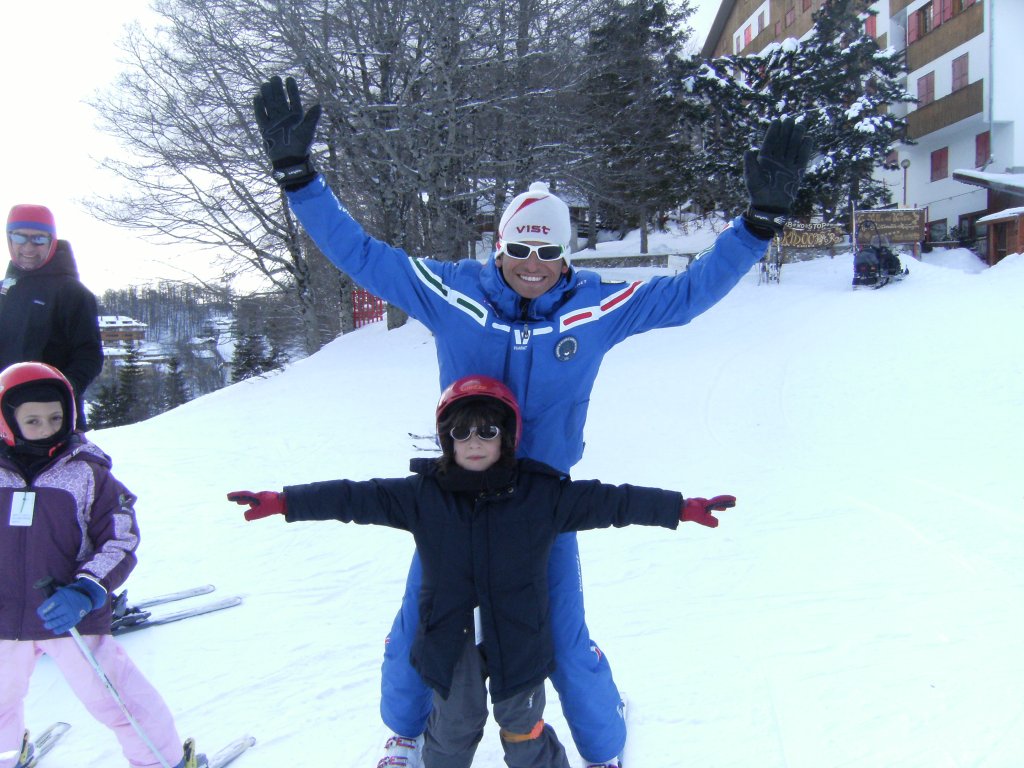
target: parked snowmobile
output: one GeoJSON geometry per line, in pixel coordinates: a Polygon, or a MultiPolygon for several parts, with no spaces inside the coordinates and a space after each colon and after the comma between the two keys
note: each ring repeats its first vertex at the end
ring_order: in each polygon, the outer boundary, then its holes
{"type": "MultiPolygon", "coordinates": [[[[878,231],[877,225],[869,219],[862,224],[861,229],[867,243],[859,246],[855,255],[854,262],[853,288],[867,287],[877,289],[889,283],[901,280],[909,274],[909,269],[903,266],[900,260],[893,251],[889,239],[878,231]]],[[[858,236],[858,242],[862,237],[858,236]]]]}

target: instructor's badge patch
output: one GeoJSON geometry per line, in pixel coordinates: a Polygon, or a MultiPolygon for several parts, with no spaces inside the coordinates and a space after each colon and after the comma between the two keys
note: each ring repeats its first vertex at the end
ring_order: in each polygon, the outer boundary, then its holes
{"type": "Polygon", "coordinates": [[[576,338],[572,336],[566,336],[557,343],[554,351],[557,360],[564,362],[573,358],[578,350],[578,342],[576,338]]]}

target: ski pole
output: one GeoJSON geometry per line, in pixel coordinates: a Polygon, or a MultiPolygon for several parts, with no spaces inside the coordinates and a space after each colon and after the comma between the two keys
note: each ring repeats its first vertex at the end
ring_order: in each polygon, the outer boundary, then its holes
{"type": "MultiPolygon", "coordinates": [[[[133,728],[148,748],[157,759],[162,768],[172,768],[159,751],[137,721],[131,714],[120,695],[96,658],[87,645],[77,629],[73,627],[68,631],[84,657],[96,673],[133,728]]],[[[48,577],[36,582],[35,587],[41,590],[48,598],[56,592],[53,579],[48,577]]]]}

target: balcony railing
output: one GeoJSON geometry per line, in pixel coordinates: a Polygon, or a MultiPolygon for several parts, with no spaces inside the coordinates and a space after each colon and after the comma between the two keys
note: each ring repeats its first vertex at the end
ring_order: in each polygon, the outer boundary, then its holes
{"type": "Polygon", "coordinates": [[[984,80],[979,80],[908,114],[908,136],[913,139],[918,139],[928,134],[983,111],[984,80]]]}

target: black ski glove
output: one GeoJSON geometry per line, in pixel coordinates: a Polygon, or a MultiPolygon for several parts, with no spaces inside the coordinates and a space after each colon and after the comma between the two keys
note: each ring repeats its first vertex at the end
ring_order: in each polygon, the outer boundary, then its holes
{"type": "Polygon", "coordinates": [[[318,103],[304,113],[295,78],[289,77],[284,81],[277,75],[262,84],[259,92],[254,96],[253,103],[256,121],[264,141],[265,150],[273,168],[272,175],[276,182],[287,191],[294,191],[306,185],[315,178],[317,172],[311,160],[310,153],[322,107],[318,103]]]}
{"type": "Polygon", "coordinates": [[[749,207],[744,215],[745,222],[755,235],[764,239],[770,239],[776,235],[781,235],[789,213],[797,195],[813,147],[810,138],[805,135],[805,128],[791,119],[771,121],[759,150],[748,150],[744,156],[744,176],[750,199],[749,207]]]}

